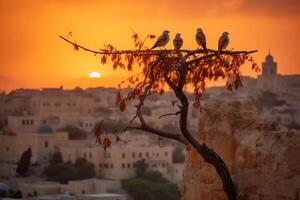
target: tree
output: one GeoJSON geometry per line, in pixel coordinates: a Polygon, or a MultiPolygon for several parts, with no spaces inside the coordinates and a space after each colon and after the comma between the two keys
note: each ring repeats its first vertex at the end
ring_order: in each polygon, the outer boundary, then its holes
{"type": "Polygon", "coordinates": [[[149,171],[145,173],[143,177],[145,177],[143,178],[149,181],[156,182],[165,182],[167,181],[164,177],[162,173],[158,171],[149,171]]]}
{"type": "Polygon", "coordinates": [[[31,158],[32,154],[31,152],[31,148],[28,148],[27,150],[23,152],[18,163],[16,171],[18,175],[21,175],[19,176],[25,177],[26,176],[31,162],[31,158]]]}
{"type": "MultiPolygon", "coordinates": [[[[126,69],[131,72],[135,67],[140,67],[141,72],[130,77],[118,85],[119,90],[125,85],[130,87],[131,89],[126,96],[122,97],[120,90],[117,94],[117,102],[121,111],[126,110],[126,102],[134,99],[138,100],[136,114],[129,124],[126,130],[140,130],[166,138],[172,139],[185,145],[188,151],[194,147],[207,163],[213,165],[222,181],[224,190],[230,200],[235,200],[237,196],[236,190],[228,169],[222,158],[211,148],[208,147],[205,143],[201,144],[195,139],[188,126],[188,117],[190,101],[184,90],[187,85],[193,88],[194,101],[193,105],[201,111],[201,99],[202,95],[205,90],[207,81],[213,81],[219,79],[223,79],[227,80],[227,86],[229,90],[237,89],[242,86],[240,68],[246,61],[250,62],[253,70],[258,71],[258,66],[249,55],[257,51],[238,51],[224,50],[202,49],[189,50],[189,49],[174,50],[166,49],[155,50],[149,49],[146,45],[146,40],[155,38],[155,35],[148,35],[145,39],[141,39],[135,32],[133,38],[136,49],[132,50],[118,50],[110,44],[106,45],[103,49],[96,51],[77,44],[62,36],[58,36],[72,45],[75,50],[84,50],[93,54],[101,56],[101,63],[105,64],[109,58],[113,64],[113,69],[126,69]],[[169,117],[173,115],[179,116],[179,123],[180,131],[176,133],[157,129],[147,123],[143,116],[142,109],[144,105],[144,100],[148,97],[156,94],[163,95],[166,89],[170,89],[175,95],[177,99],[171,103],[179,111],[164,114],[160,117],[169,117]],[[140,124],[139,126],[133,124],[134,120],[139,120],[140,124]]],[[[96,137],[101,138],[101,131],[96,131],[96,137]]],[[[108,148],[105,144],[103,148],[108,148]]]]}
{"type": "Polygon", "coordinates": [[[64,131],[69,133],[69,135],[68,135],[70,140],[79,140],[86,139],[87,137],[87,133],[85,131],[74,126],[66,126],[57,130],[60,131],[64,131]]]}
{"type": "Polygon", "coordinates": [[[95,168],[94,164],[87,161],[86,159],[82,158],[78,158],[73,165],[71,162],[59,163],[51,164],[44,169],[44,175],[46,175],[48,180],[51,181],[57,181],[61,183],[68,183],[68,181],[73,180],[79,180],[96,177],[95,176],[95,168]]]}
{"type": "Polygon", "coordinates": [[[148,164],[147,164],[145,159],[140,159],[142,160],[138,160],[135,164],[135,172],[137,177],[141,177],[144,176],[145,173],[148,167],[148,164]]]}
{"type": "Polygon", "coordinates": [[[185,158],[185,155],[183,153],[183,149],[181,147],[177,146],[173,151],[172,158],[173,158],[173,162],[176,163],[183,163],[185,158]]]}
{"type": "Polygon", "coordinates": [[[53,164],[59,164],[63,162],[63,160],[61,152],[55,152],[52,156],[50,160],[50,163],[53,164]]]}
{"type": "Polygon", "coordinates": [[[180,198],[180,193],[176,184],[171,183],[163,177],[161,173],[157,171],[149,171],[145,173],[143,177],[135,177],[127,180],[123,180],[122,183],[122,188],[126,190],[131,196],[134,200],[141,200],[139,199],[148,200],[159,200],[163,199],[172,200],[179,200],[180,198]]]}
{"type": "Polygon", "coordinates": [[[20,199],[24,198],[23,197],[22,192],[19,190],[17,190],[13,196],[13,198],[20,199]]]}

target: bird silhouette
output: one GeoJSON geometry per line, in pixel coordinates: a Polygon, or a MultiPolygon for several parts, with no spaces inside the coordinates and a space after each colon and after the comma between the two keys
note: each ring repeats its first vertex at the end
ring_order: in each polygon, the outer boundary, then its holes
{"type": "Polygon", "coordinates": [[[174,50],[179,51],[183,44],[183,39],[181,38],[181,34],[180,33],[176,33],[174,40],[173,39],[174,50]]]}
{"type": "Polygon", "coordinates": [[[204,34],[202,29],[200,28],[199,27],[196,31],[196,33],[195,38],[198,45],[202,47],[202,49],[204,49],[205,51],[206,47],[206,38],[204,34]]]}
{"type": "Polygon", "coordinates": [[[223,32],[218,42],[218,50],[221,51],[224,49],[226,49],[228,47],[229,43],[230,39],[229,41],[229,35],[228,37],[229,33],[227,32],[223,32]]]}
{"type": "Polygon", "coordinates": [[[155,43],[150,50],[151,50],[158,47],[164,47],[169,41],[169,33],[171,33],[167,30],[166,30],[161,34],[163,35],[160,35],[155,43]]]}

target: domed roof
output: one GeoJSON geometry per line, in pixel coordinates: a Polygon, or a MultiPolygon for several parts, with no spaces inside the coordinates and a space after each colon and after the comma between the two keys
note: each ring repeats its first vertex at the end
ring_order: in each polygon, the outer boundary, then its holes
{"type": "Polygon", "coordinates": [[[50,134],[54,132],[52,128],[46,124],[44,124],[40,126],[37,130],[38,133],[43,134],[50,134]]]}
{"type": "Polygon", "coordinates": [[[274,58],[273,57],[270,53],[266,56],[265,60],[267,64],[268,63],[273,63],[274,58]]]}
{"type": "Polygon", "coordinates": [[[0,191],[8,191],[9,189],[9,187],[4,183],[0,182],[0,191]]]}

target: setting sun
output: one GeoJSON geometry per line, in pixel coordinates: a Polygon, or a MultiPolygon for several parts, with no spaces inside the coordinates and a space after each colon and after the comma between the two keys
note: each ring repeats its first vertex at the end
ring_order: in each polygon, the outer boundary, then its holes
{"type": "Polygon", "coordinates": [[[94,71],[89,74],[89,78],[100,78],[101,76],[101,74],[99,73],[100,72],[94,71]]]}

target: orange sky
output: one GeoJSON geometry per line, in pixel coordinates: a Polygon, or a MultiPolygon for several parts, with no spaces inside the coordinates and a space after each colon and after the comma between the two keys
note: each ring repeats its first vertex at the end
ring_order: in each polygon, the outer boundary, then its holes
{"type": "MultiPolygon", "coordinates": [[[[73,31],[73,37],[77,42],[94,49],[100,48],[105,44],[110,43],[119,48],[133,48],[131,37],[131,28],[142,35],[152,33],[158,35],[165,29],[171,30],[171,38],[178,32],[182,34],[185,48],[195,48],[196,44],[194,40],[195,29],[199,27],[203,28],[207,38],[208,47],[215,48],[220,34],[224,31],[230,32],[231,43],[229,48],[248,50],[256,49],[260,51],[254,56],[260,64],[270,48],[272,53],[279,65],[279,72],[283,74],[300,74],[299,42],[298,38],[300,34],[300,0],[294,0],[211,0],[207,1],[201,0],[154,0],[150,1],[136,0],[113,0],[109,1],[97,0],[19,0],[15,1],[7,0],[0,0],[0,52],[0,89],[8,91],[19,87],[28,88],[55,87],[62,85],[66,88],[97,86],[115,86],[128,75],[126,71],[113,71],[109,64],[101,65],[99,58],[82,51],[77,52],[73,51],[71,46],[58,38],[58,34],[67,35],[68,31],[73,31]],[[88,74],[92,71],[101,71],[102,79],[94,80],[89,79],[88,74]]],[[[244,66],[243,75],[256,75],[244,66]]]]}

